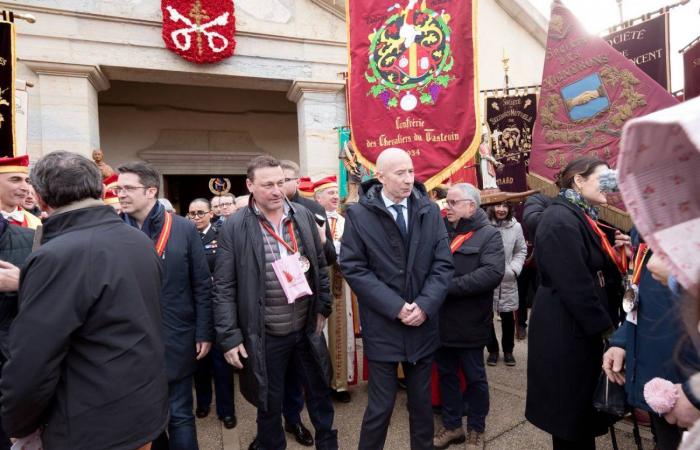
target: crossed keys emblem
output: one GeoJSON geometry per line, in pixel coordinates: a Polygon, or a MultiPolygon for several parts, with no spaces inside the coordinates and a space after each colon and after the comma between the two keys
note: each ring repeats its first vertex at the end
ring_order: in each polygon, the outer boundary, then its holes
{"type": "Polygon", "coordinates": [[[229,11],[208,22],[202,23],[202,20],[210,18],[201,7],[201,2],[197,0],[194,4],[190,12],[190,16],[194,21],[183,15],[170,5],[166,7],[170,15],[170,20],[176,23],[181,22],[186,26],[171,33],[171,38],[177,48],[182,51],[186,51],[190,49],[192,44],[192,33],[196,34],[198,53],[202,55],[202,35],[206,36],[209,48],[215,53],[219,53],[225,50],[229,44],[229,40],[220,33],[208,30],[215,26],[224,26],[228,24],[229,16],[229,11]],[[220,42],[220,46],[215,45],[217,40],[220,42]]]}

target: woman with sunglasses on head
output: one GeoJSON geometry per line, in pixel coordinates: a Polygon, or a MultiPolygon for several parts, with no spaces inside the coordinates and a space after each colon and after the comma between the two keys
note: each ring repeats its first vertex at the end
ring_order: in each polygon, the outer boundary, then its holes
{"type": "Polygon", "coordinates": [[[614,243],[609,242],[597,221],[598,206],[606,204],[607,200],[599,185],[599,176],[609,169],[606,163],[596,157],[584,156],[571,161],[560,173],[557,183],[560,193],[545,210],[540,220],[535,238],[535,257],[542,279],[536,295],[530,317],[526,417],[531,423],[552,435],[554,450],[572,449],[585,450],[595,449],[595,437],[607,433],[607,424],[592,406],[593,395],[601,370],[601,359],[604,349],[604,338],[611,333],[616,321],[611,313],[619,309],[618,299],[611,295],[621,284],[621,271],[625,260],[620,249],[630,242],[627,236],[617,233],[614,243]]]}

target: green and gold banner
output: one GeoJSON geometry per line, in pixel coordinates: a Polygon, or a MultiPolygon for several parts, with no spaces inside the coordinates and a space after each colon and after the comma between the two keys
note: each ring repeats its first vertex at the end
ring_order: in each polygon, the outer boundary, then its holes
{"type": "MultiPolygon", "coordinates": [[[[16,155],[15,118],[15,76],[16,66],[15,43],[15,30],[13,22],[0,20],[0,157],[12,157],[16,155]]],[[[0,18],[7,15],[3,14],[0,18]]]]}

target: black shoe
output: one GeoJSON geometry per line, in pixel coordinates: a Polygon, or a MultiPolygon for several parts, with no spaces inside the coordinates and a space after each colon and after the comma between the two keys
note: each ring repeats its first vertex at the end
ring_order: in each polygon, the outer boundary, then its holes
{"type": "Polygon", "coordinates": [[[499,354],[497,353],[489,353],[489,355],[487,358],[487,365],[490,366],[496,366],[499,358],[499,354]]]}
{"type": "Polygon", "coordinates": [[[219,417],[219,420],[223,422],[224,427],[228,429],[232,429],[236,427],[237,423],[237,418],[234,416],[225,416],[223,417],[219,417]]]}
{"type": "Polygon", "coordinates": [[[197,418],[204,418],[208,416],[210,412],[210,408],[201,408],[197,407],[195,413],[197,418]]]}
{"type": "Polygon", "coordinates": [[[349,392],[347,391],[332,391],[332,398],[336,401],[342,403],[350,403],[351,401],[351,396],[349,392]]]}
{"type": "Polygon", "coordinates": [[[504,353],[504,361],[506,366],[510,366],[511,367],[516,365],[516,361],[512,353],[504,353]]]}
{"type": "Polygon", "coordinates": [[[257,436],[251,443],[248,448],[248,450],[259,450],[260,448],[259,443],[258,445],[257,436]]]}
{"type": "Polygon", "coordinates": [[[296,424],[291,424],[285,423],[285,431],[293,435],[298,443],[304,446],[314,446],[314,440],[310,432],[302,423],[296,424]]]}
{"type": "Polygon", "coordinates": [[[522,327],[518,326],[516,332],[516,339],[519,340],[525,340],[527,336],[527,332],[525,327],[522,327]]]}

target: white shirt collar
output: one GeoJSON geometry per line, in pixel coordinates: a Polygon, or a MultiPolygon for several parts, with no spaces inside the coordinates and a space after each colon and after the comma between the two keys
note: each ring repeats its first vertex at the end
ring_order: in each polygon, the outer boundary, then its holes
{"type": "Polygon", "coordinates": [[[392,205],[397,204],[402,205],[403,207],[407,209],[407,198],[404,198],[401,202],[397,203],[390,199],[386,196],[383,189],[381,191],[381,196],[386,207],[388,210],[392,205]]]}
{"type": "Polygon", "coordinates": [[[211,224],[209,224],[202,232],[203,235],[206,235],[211,228],[211,224]]]}

